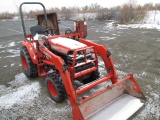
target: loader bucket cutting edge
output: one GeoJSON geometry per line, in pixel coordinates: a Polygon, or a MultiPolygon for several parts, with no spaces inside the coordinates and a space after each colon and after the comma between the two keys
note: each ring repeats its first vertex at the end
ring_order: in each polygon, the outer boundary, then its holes
{"type": "Polygon", "coordinates": [[[80,101],[79,109],[85,120],[102,120],[100,119],[107,120],[116,120],[118,119],[125,120],[132,116],[135,112],[141,108],[144,104],[141,100],[145,100],[145,98],[139,86],[136,81],[132,75],[130,75],[120,80],[115,84],[114,84],[108,88],[107,87],[104,89],[85,99],[80,101]]]}

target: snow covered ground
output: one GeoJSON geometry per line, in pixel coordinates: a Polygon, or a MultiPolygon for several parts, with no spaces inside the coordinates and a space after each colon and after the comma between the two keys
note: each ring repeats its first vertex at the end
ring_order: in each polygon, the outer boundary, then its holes
{"type": "Polygon", "coordinates": [[[6,85],[0,85],[0,120],[26,120],[30,119],[39,120],[44,120],[44,119],[48,120],[52,120],[53,116],[55,120],[70,120],[72,119],[67,116],[71,114],[71,109],[69,105],[65,102],[60,105],[58,105],[54,102],[47,96],[44,94],[42,94],[42,88],[41,84],[37,81],[29,81],[27,77],[22,73],[20,73],[15,76],[15,80],[12,81],[7,84],[8,85],[6,88],[6,85]]]}
{"type": "Polygon", "coordinates": [[[152,29],[156,29],[160,30],[160,11],[156,10],[154,11],[148,11],[144,19],[145,20],[143,20],[137,24],[132,24],[122,25],[118,25],[118,27],[129,28],[127,27],[132,28],[141,28],[152,29]]]}

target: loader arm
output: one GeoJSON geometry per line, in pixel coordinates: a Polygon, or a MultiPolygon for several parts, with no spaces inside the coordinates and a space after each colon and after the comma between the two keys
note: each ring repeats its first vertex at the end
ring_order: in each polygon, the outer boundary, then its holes
{"type": "Polygon", "coordinates": [[[103,119],[112,120],[113,118],[120,119],[127,119],[131,116],[139,109],[144,105],[145,97],[142,92],[139,86],[133,76],[134,75],[129,75],[123,79],[119,80],[118,79],[115,67],[114,68],[114,63],[112,59],[111,54],[106,47],[103,46],[92,42],[82,38],[79,38],[80,41],[88,46],[92,46],[95,47],[97,54],[101,56],[105,64],[106,69],[110,72],[109,73],[106,77],[102,78],[99,79],[93,82],[88,85],[83,87],[76,90],[76,94],[81,94],[81,93],[90,89],[96,86],[101,83],[106,81],[110,79],[112,83],[110,86],[107,86],[103,89],[79,101],[79,103],[78,108],[79,108],[84,119],[91,120],[91,119],[96,120],[103,119]],[[128,111],[128,115],[123,113],[124,111],[128,111]],[[114,110],[116,106],[120,108],[115,110],[114,110]],[[135,106],[131,105],[135,103],[135,106]],[[127,102],[128,106],[125,105],[127,102]],[[144,100],[143,102],[140,100],[144,100]]]}

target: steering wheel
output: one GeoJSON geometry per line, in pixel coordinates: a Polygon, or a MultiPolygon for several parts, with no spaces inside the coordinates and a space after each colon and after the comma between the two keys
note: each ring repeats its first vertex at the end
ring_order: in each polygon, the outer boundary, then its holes
{"type": "Polygon", "coordinates": [[[45,30],[44,33],[50,34],[51,31],[51,35],[53,35],[56,32],[57,29],[56,28],[49,28],[45,30]],[[50,32],[49,31],[50,31],[50,32]]]}
{"type": "Polygon", "coordinates": [[[65,32],[65,34],[69,34],[73,33],[71,29],[66,29],[65,32]]]}

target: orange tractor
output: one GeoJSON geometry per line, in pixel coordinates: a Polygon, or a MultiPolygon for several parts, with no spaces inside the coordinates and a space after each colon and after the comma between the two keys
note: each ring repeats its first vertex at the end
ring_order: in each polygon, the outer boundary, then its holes
{"type": "Polygon", "coordinates": [[[20,10],[22,25],[24,33],[24,39],[22,42],[22,47],[20,51],[20,55],[23,68],[25,75],[29,77],[41,76],[46,76],[46,82],[49,93],[52,99],[56,102],[61,102],[67,98],[69,100],[72,107],[72,111],[73,119],[75,120],[94,119],[92,120],[109,119],[127,119],[135,113],[138,109],[142,107],[144,103],[140,101],[145,98],[139,86],[133,76],[134,75],[129,75],[123,79],[119,80],[118,79],[111,53],[105,46],[101,45],[95,43],[85,39],[87,35],[87,27],[85,21],[75,21],[74,25],[75,31],[72,31],[68,29],[65,32],[65,34],[59,35],[59,31],[57,19],[54,15],[54,21],[50,21],[47,17],[50,17],[46,12],[44,5],[42,3],[32,2],[25,2],[20,5],[20,10]],[[26,34],[25,26],[23,18],[22,6],[25,4],[39,4],[43,7],[44,11],[44,15],[41,15],[38,17],[39,21],[44,21],[37,23],[40,25],[33,26],[30,28],[31,34],[26,34]],[[102,57],[107,74],[103,77],[101,77],[98,67],[99,58],[98,56],[102,57]],[[93,89],[99,88],[97,87],[103,84],[103,88],[99,89],[92,94],[88,93],[93,89]],[[57,23],[51,27],[48,27],[49,23],[48,21],[55,23],[57,23]],[[107,80],[111,82],[111,84],[107,84],[107,80]],[[43,16],[44,20],[40,20],[43,16]]]}

